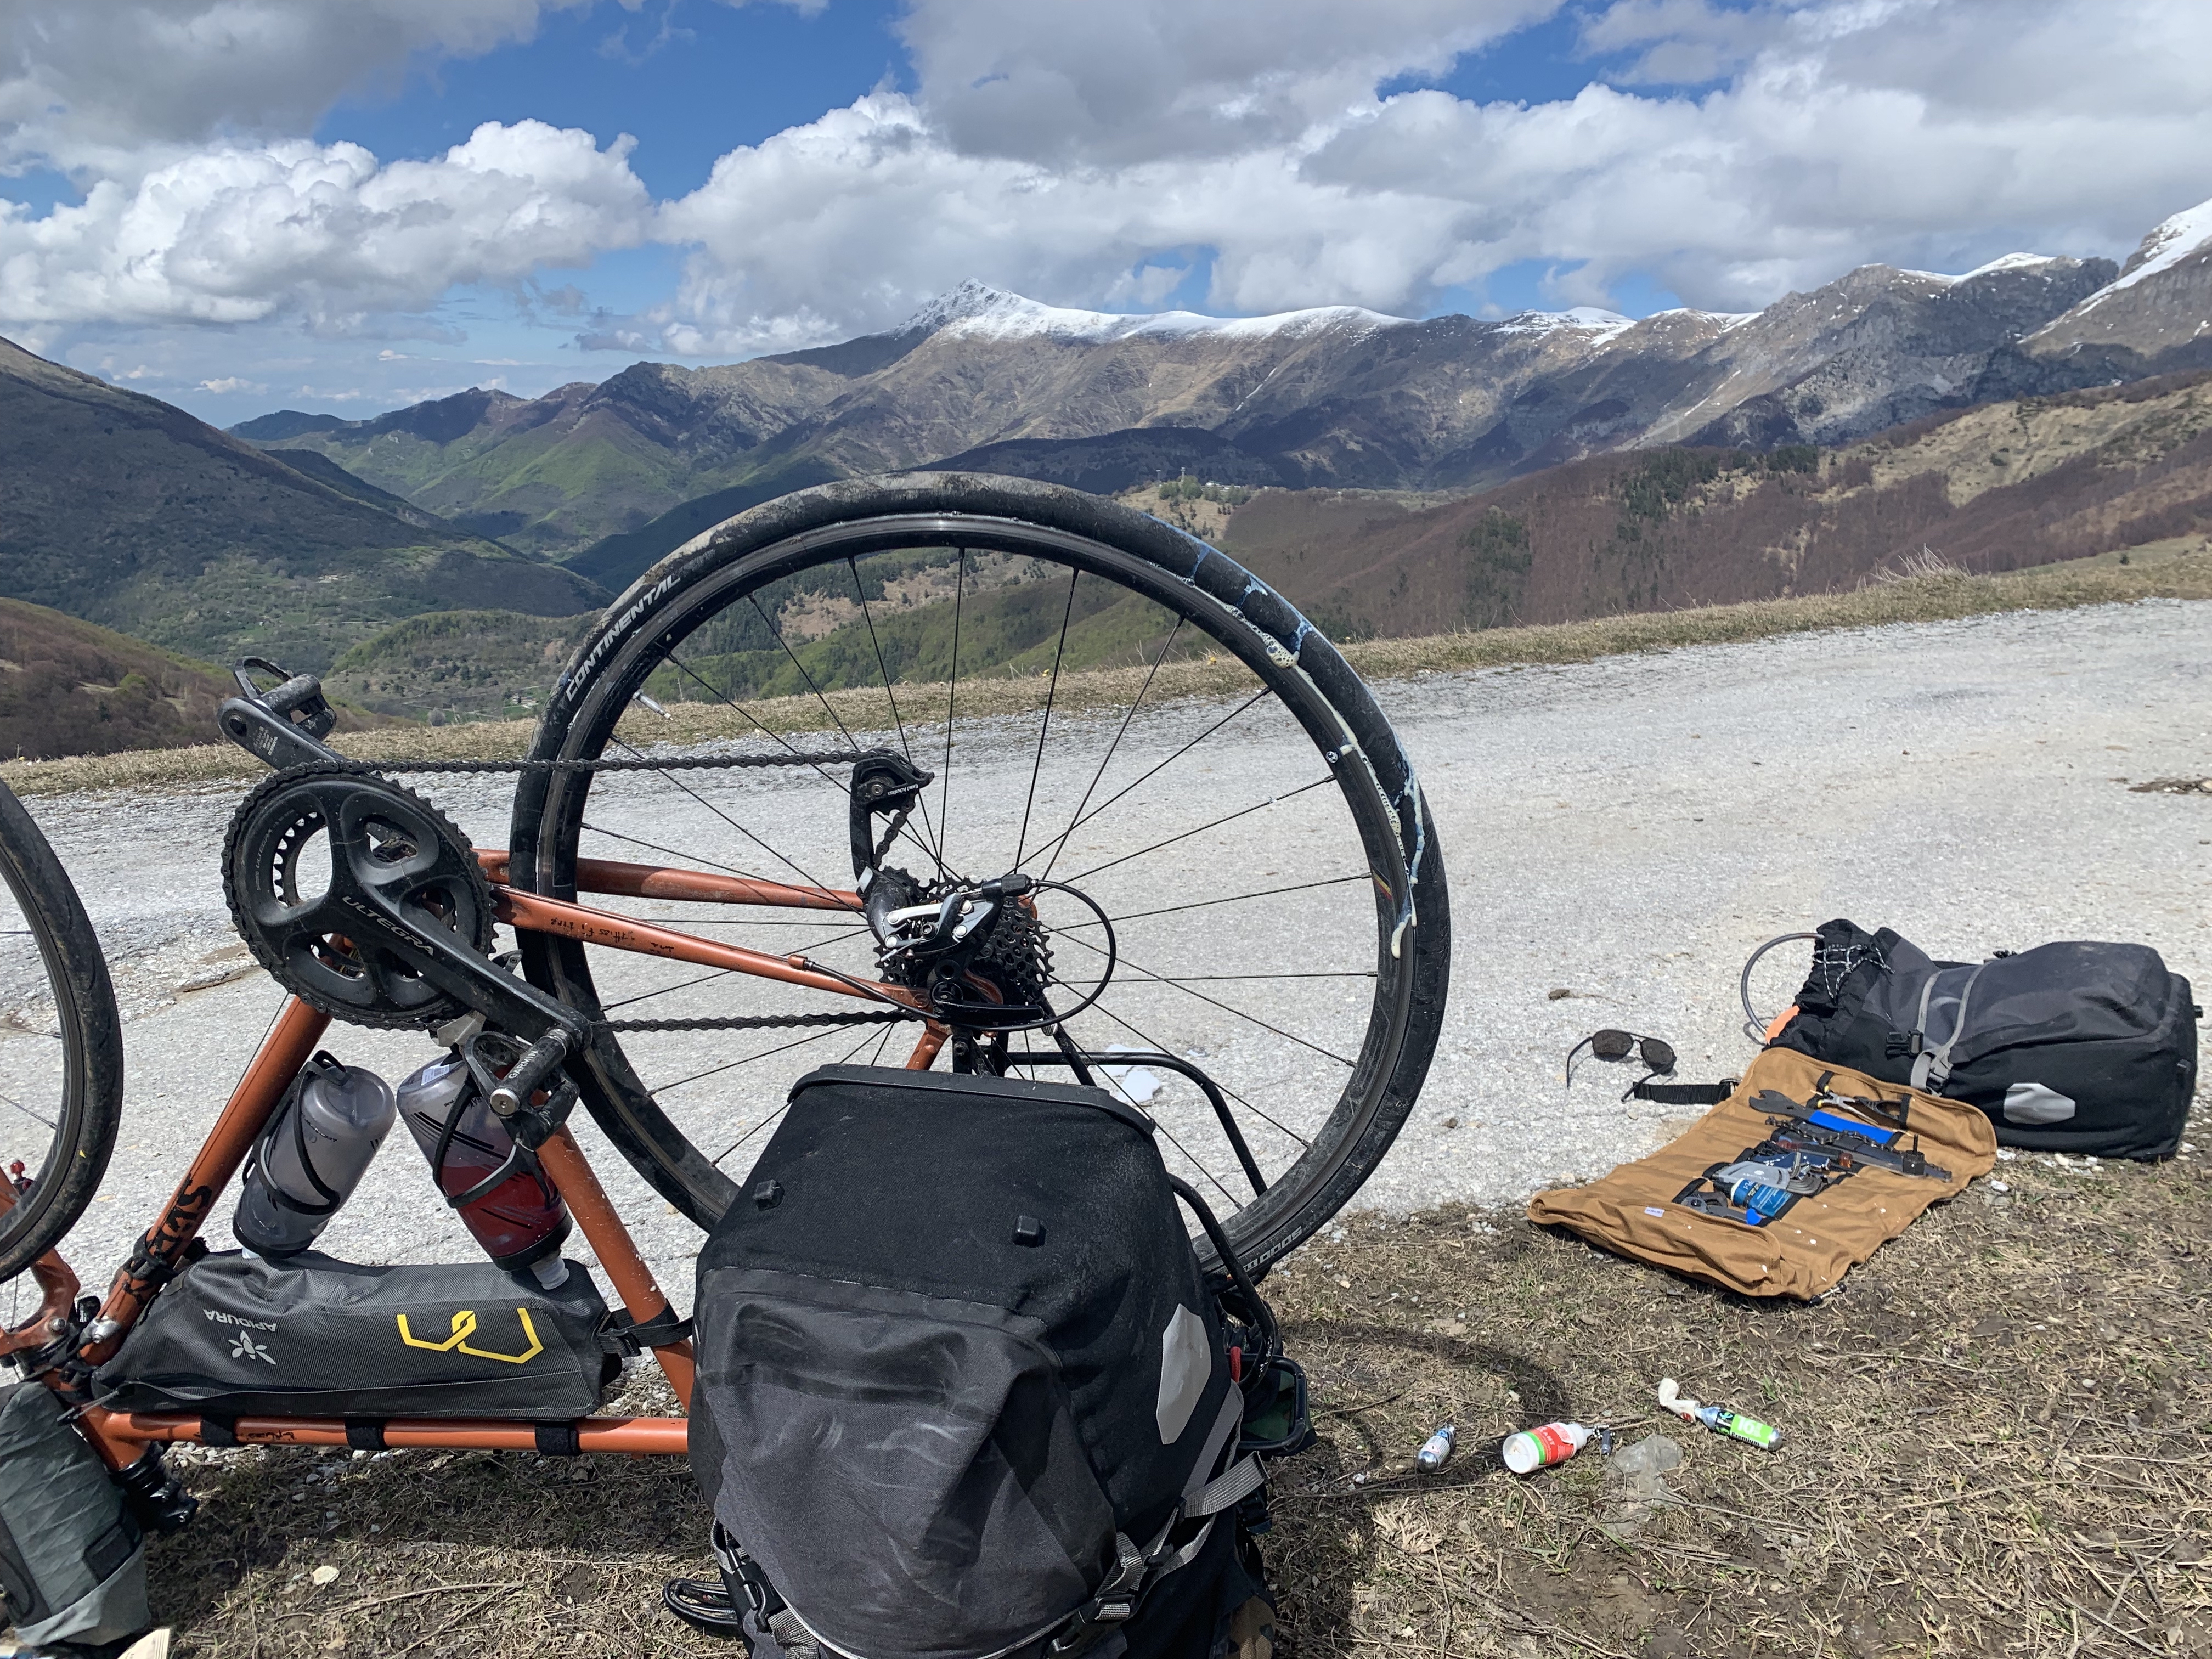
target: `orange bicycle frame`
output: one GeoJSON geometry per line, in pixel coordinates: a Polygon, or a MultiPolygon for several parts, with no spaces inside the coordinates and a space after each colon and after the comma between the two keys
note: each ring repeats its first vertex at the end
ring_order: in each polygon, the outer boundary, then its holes
{"type": "MultiPolygon", "coordinates": [[[[166,1279],[183,1267],[190,1244],[329,1026],[330,1018],[295,998],[284,1008],[158,1218],[114,1279],[77,1353],[94,1365],[108,1359],[166,1279]]],[[[516,927],[918,1010],[921,1000],[908,988],[831,973],[801,955],[780,956],[726,944],[612,912],[518,890],[508,884],[508,854],[480,849],[476,856],[495,886],[498,919],[516,927]]],[[[592,1417],[550,1425],[534,1419],[391,1419],[377,1426],[383,1446],[682,1455],[689,1444],[685,1419],[592,1417]]],[[[253,1415],[215,1426],[189,1413],[112,1413],[94,1405],[82,1411],[79,1424],[103,1458],[118,1468],[140,1455],[148,1443],[174,1442],[347,1446],[359,1443],[359,1420],[253,1415]]],[[[542,1170],[568,1206],[634,1324],[646,1324],[667,1312],[670,1304],[572,1134],[563,1126],[538,1150],[542,1170]]],[[[578,891],[753,906],[860,913],[858,893],[608,860],[578,860],[578,891]]],[[[78,1281],[58,1255],[49,1255],[31,1269],[44,1295],[38,1316],[0,1337],[0,1354],[45,1346],[66,1322],[78,1281]]],[[[695,1370],[690,1342],[675,1340],[652,1350],[678,1400],[688,1409],[695,1370]]],[[[947,1030],[929,1021],[906,1064],[926,1070],[941,1049],[947,1030]]]]}

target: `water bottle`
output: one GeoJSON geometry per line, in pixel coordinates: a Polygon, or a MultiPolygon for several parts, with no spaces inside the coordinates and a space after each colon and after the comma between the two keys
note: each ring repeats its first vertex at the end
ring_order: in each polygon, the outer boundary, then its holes
{"type": "Polygon", "coordinates": [[[282,1258],[307,1249],[352,1194],[392,1124],[396,1110],[395,1092],[383,1079],[365,1068],[345,1066],[319,1051],[303,1067],[255,1146],[233,1223],[234,1234],[245,1249],[264,1257],[282,1258]]]}
{"type": "MultiPolygon", "coordinates": [[[[398,1091],[398,1114],[431,1165],[434,1181],[449,1200],[480,1184],[507,1159],[516,1143],[459,1054],[454,1051],[424,1066],[402,1082],[398,1091]]],[[[567,1274],[558,1252],[572,1230],[569,1212],[556,1189],[534,1167],[525,1165],[485,1194],[459,1209],[460,1218],[497,1267],[513,1272],[529,1267],[546,1290],[556,1288],[567,1274]]]]}
{"type": "Polygon", "coordinates": [[[1455,1443],[1455,1429],[1454,1425],[1448,1424],[1439,1426],[1417,1451],[1415,1462],[1425,1472],[1440,1468],[1451,1455],[1455,1443]]]}

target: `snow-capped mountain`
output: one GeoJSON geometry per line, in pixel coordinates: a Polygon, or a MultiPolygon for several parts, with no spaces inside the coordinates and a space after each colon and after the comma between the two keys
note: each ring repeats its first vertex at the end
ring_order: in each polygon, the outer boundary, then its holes
{"type": "Polygon", "coordinates": [[[2030,354],[2045,359],[2088,356],[2112,360],[2125,353],[2142,361],[2136,373],[2154,373],[2212,364],[2212,200],[2171,216],[2153,229],[2112,282],[2022,343],[2030,354]]]}
{"type": "Polygon", "coordinates": [[[559,556],[610,586],[726,513],[818,478],[940,464],[1012,472],[1108,489],[1188,469],[1224,482],[1428,489],[1479,486],[1598,451],[1656,442],[1841,444],[1939,410],[2212,364],[2212,202],[2158,226],[2129,262],[2015,252],[1956,275],[1869,265],[1750,314],[1674,310],[1633,320],[1599,309],[1413,320],[1346,306],[1228,319],[1182,312],[1123,315],[1053,307],[974,281],[938,297],[897,329],[825,347],[702,370],[641,362],[597,386],[580,382],[532,401],[480,391],[356,423],[283,412],[236,429],[268,446],[311,448],[424,507],[559,556]]]}

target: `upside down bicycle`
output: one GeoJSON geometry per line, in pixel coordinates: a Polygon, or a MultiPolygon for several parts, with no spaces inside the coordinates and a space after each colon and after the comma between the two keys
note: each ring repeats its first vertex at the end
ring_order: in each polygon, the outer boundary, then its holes
{"type": "MultiPolygon", "coordinates": [[[[225,896],[241,936],[289,999],[206,1139],[101,1297],[87,1297],[57,1250],[107,1172],[123,1104],[121,1025],[100,946],[59,862],[15,798],[1,787],[0,1079],[0,1286],[28,1274],[40,1305],[0,1335],[0,1354],[56,1391],[127,1492],[159,1498],[164,1442],[359,1445],[362,1425],[332,1419],[107,1410],[90,1381],[167,1284],[206,1249],[199,1234],[331,1023],[489,1035],[505,1055],[491,1101],[527,1163],[568,1205],[629,1319],[686,1402],[693,1370],[684,1330],[568,1121],[574,1105],[676,1212],[709,1229],[740,1187],[739,1158],[780,1109],[773,1074],[831,1056],[1008,1075],[1047,1073],[1112,1089],[1150,1112],[1181,1175],[1222,1195],[1225,1237],[1259,1273],[1340,1209],[1387,1151],[1424,1080],[1442,1018],[1449,959],[1448,899],[1434,830],[1409,762],[1372,696],[1328,641],[1235,560],[1158,521],[1075,490],[972,474],[913,475],[823,486],[738,515],[662,562],[613,605],[567,663],[522,761],[368,763],[325,744],[332,719],[315,679],[247,665],[220,727],[273,769],[240,803],[224,846],[225,896]],[[507,848],[477,848],[395,774],[509,773],[517,780],[507,848]]],[[[425,1412],[374,1425],[383,1447],[544,1448],[544,1424],[425,1412]]],[[[683,1418],[582,1416],[560,1437],[569,1452],[682,1453],[683,1418]]]]}

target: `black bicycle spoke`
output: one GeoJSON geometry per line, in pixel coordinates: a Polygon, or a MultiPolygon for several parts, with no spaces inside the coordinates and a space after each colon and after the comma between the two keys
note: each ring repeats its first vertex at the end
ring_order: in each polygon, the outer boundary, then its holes
{"type": "Polygon", "coordinates": [[[1281,980],[1347,979],[1375,979],[1377,975],[1374,969],[1247,974],[1182,975],[1176,977],[1175,983],[1238,981],[1281,980]]]}
{"type": "Polygon", "coordinates": [[[734,1060],[676,1080],[653,1087],[647,1091],[656,1097],[714,1075],[775,1055],[836,1034],[846,1027],[829,1026],[793,1042],[734,1060]]]}
{"type": "MultiPolygon", "coordinates": [[[[854,586],[855,598],[861,609],[902,750],[910,765],[915,761],[887,665],[854,556],[848,554],[847,562],[854,586]]],[[[916,795],[916,804],[922,814],[924,827],[933,848],[933,859],[942,874],[941,842],[935,831],[924,793],[916,795]]]]}
{"type": "MultiPolygon", "coordinates": [[[[1310,1150],[1311,1142],[1215,1078],[1215,1085],[1227,1098],[1233,1100],[1304,1150],[1310,1150]]],[[[1159,1040],[1102,1004],[1093,1010],[1138,1038],[1148,1049],[1162,1053],[1172,1052],[1159,1040]]]]}
{"type": "Polygon", "coordinates": [[[785,640],[781,630],[760,605],[757,593],[747,593],[748,601],[787,656],[856,756],[860,753],[857,743],[842,720],[804,665],[785,640]]]}
{"type": "Polygon", "coordinates": [[[1051,845],[1062,845],[1080,828],[1110,809],[1113,805],[1222,729],[1256,703],[1271,695],[1264,684],[1261,689],[1212,726],[1137,778],[1091,812],[1073,821],[1051,845]]]}
{"type": "MultiPolygon", "coordinates": [[[[664,660],[708,692],[714,700],[740,714],[761,732],[796,758],[801,752],[784,736],[767,726],[746,708],[688,665],[672,649],[664,660]]],[[[843,798],[849,799],[849,781],[837,779],[817,763],[807,762],[808,768],[843,798]]],[[[920,841],[910,830],[902,827],[901,831],[944,872],[943,861],[935,851],[920,841]]]]}
{"type": "Polygon", "coordinates": [[[1013,866],[1018,870],[1022,865],[1038,781],[1054,708],[1077,586],[1081,572],[1072,568],[1067,595],[1049,679],[1047,701],[1043,710],[1013,866]]]}
{"type": "Polygon", "coordinates": [[[1070,828],[1049,844],[1054,848],[1039,878],[1048,879],[1070,834],[1084,819],[1084,812],[1137,711],[1141,707],[1159,668],[1187,620],[1179,615],[1151,665],[1134,699],[1123,716],[1114,736],[1071,817],[1070,828]]]}
{"type": "MultiPolygon", "coordinates": [[[[1358,874],[1200,901],[1108,918],[1109,921],[1116,927],[1127,921],[1181,913],[1208,907],[1357,882],[1371,882],[1373,877],[1364,872],[1358,874]]],[[[1069,924],[1054,931],[1095,927],[1102,925],[1096,919],[1069,924]]]]}
{"type": "Polygon", "coordinates": [[[52,1132],[58,1132],[57,1124],[10,1097],[0,1093],[0,1103],[13,1108],[52,1132]]]}
{"type": "MultiPolygon", "coordinates": [[[[1115,953],[1116,975],[1123,969],[1139,976],[1136,984],[1155,984],[1172,988],[1348,1067],[1355,1067],[1356,1062],[1212,997],[1188,989],[1183,979],[1158,974],[1132,961],[1125,953],[1115,953]]],[[[1070,939],[1066,941],[1102,957],[1108,953],[1082,939],[1070,939]]]]}
{"type": "MultiPolygon", "coordinates": [[[[744,837],[798,874],[808,886],[824,888],[825,884],[684,783],[675,774],[658,769],[652,774],[665,779],[744,837]]],[[[638,759],[647,758],[625,741],[618,738],[614,741],[638,759]]]]}
{"type": "Polygon", "coordinates": [[[1069,879],[1069,885],[1077,884],[1103,872],[1149,854],[1255,812],[1279,804],[1308,792],[1334,782],[1334,777],[1325,776],[1313,781],[1133,852],[1094,866],[1069,879]]]}
{"type": "Polygon", "coordinates": [[[739,970],[732,969],[720,969],[673,985],[643,992],[612,1003],[600,1005],[601,1014],[611,1014],[617,1010],[726,976],[739,970]]]}
{"type": "Polygon", "coordinates": [[[964,548],[958,550],[956,580],[956,602],[949,676],[943,774],[940,782],[940,806],[938,817],[938,836],[940,851],[949,848],[949,794],[955,726],[955,708],[957,685],[966,553],[964,548]]]}
{"type": "Polygon", "coordinates": [[[744,880],[782,884],[775,878],[716,861],[697,854],[678,851],[623,832],[607,830],[585,820],[579,820],[579,830],[600,835],[673,858],[705,866],[744,880]]]}

